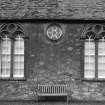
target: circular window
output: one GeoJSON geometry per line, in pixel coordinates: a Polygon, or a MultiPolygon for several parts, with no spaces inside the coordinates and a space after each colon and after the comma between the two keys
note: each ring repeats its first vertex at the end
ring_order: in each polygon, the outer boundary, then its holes
{"type": "Polygon", "coordinates": [[[17,28],[16,25],[11,23],[11,24],[8,25],[7,30],[11,33],[15,32],[17,28]]]}
{"type": "Polygon", "coordinates": [[[63,32],[62,33],[62,29],[59,25],[53,24],[51,25],[49,25],[47,29],[47,37],[51,40],[55,41],[59,40],[62,36],[63,32]]]}
{"type": "Polygon", "coordinates": [[[102,30],[102,25],[98,25],[98,24],[94,26],[93,29],[95,33],[99,34],[102,30]]]}

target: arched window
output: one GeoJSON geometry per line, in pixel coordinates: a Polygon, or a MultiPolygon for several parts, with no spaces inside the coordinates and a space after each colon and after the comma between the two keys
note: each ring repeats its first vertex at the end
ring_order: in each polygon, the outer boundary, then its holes
{"type": "Polygon", "coordinates": [[[84,65],[85,63],[84,68],[84,78],[94,78],[95,76],[95,45],[94,38],[93,40],[90,36],[89,38],[85,40],[85,42],[84,49],[85,47],[84,53],[85,57],[84,60],[84,65]]]}
{"type": "Polygon", "coordinates": [[[8,38],[8,36],[3,36],[5,37],[1,38],[0,47],[0,53],[1,57],[0,55],[0,62],[1,60],[0,65],[0,77],[10,77],[11,63],[11,40],[12,39],[8,38]]]}
{"type": "Polygon", "coordinates": [[[101,36],[98,43],[98,78],[103,79],[101,78],[105,78],[105,35],[104,37],[105,33],[105,32],[104,32],[99,35],[101,36]],[[103,35],[102,36],[102,34],[103,34],[103,35]]]}
{"type": "Polygon", "coordinates": [[[24,66],[24,57],[25,53],[24,50],[25,46],[24,48],[25,44],[25,37],[23,31],[23,30],[20,26],[19,24],[15,24],[11,23],[12,24],[6,24],[1,27],[0,34],[1,38],[0,43],[0,78],[5,79],[23,79],[25,77],[24,73],[25,75],[24,66]]]}
{"type": "Polygon", "coordinates": [[[24,39],[19,35],[15,38],[14,45],[14,52],[13,57],[14,55],[13,64],[13,68],[14,72],[13,70],[13,76],[16,77],[24,77],[24,39]]]}
{"type": "Polygon", "coordinates": [[[82,66],[84,71],[83,74],[83,79],[88,80],[101,80],[105,79],[105,36],[104,38],[105,34],[105,29],[104,31],[105,27],[104,29],[105,26],[100,24],[93,24],[86,28],[85,32],[83,33],[82,40],[83,38],[84,52],[83,50],[84,54],[82,55],[84,55],[82,64],[84,65],[82,66]]]}

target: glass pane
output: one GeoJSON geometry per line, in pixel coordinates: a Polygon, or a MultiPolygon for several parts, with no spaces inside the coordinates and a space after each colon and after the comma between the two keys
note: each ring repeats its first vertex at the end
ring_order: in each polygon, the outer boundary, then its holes
{"type": "Polygon", "coordinates": [[[2,70],[10,69],[10,62],[2,62],[2,66],[1,64],[2,68],[1,66],[2,70]]]}
{"type": "Polygon", "coordinates": [[[1,73],[2,73],[0,76],[1,77],[10,77],[10,69],[3,69],[1,73]]]}
{"type": "Polygon", "coordinates": [[[21,78],[19,77],[24,77],[24,69],[15,69],[13,77],[19,78],[17,77],[21,78]]]}
{"type": "Polygon", "coordinates": [[[104,39],[103,41],[99,41],[98,46],[98,56],[99,54],[98,59],[98,78],[105,78],[105,44],[104,39]]]}
{"type": "Polygon", "coordinates": [[[94,78],[95,76],[95,64],[94,63],[90,64],[89,63],[85,63],[84,78],[94,78]]]}
{"type": "Polygon", "coordinates": [[[17,70],[21,69],[24,69],[24,62],[15,62],[14,65],[14,69],[19,69],[17,70]]]}
{"type": "Polygon", "coordinates": [[[85,55],[95,55],[95,49],[85,49],[85,55]]]}
{"type": "Polygon", "coordinates": [[[98,56],[98,63],[103,63],[101,62],[105,63],[105,56],[98,56]]]}
{"type": "Polygon", "coordinates": [[[103,49],[104,50],[100,49],[98,51],[99,56],[100,55],[105,55],[105,50],[103,49]]]}
{"type": "Polygon", "coordinates": [[[88,62],[93,63],[95,62],[95,57],[93,56],[88,56],[90,55],[86,56],[85,57],[85,63],[90,63],[88,62]]]}
{"type": "Polygon", "coordinates": [[[13,72],[13,76],[18,78],[19,77],[24,77],[24,42],[23,38],[19,37],[15,39],[17,40],[14,42],[14,59],[13,72]]]}
{"type": "Polygon", "coordinates": [[[14,62],[24,62],[24,55],[18,55],[20,54],[14,56],[14,62]]]}
{"type": "Polygon", "coordinates": [[[91,41],[86,41],[85,43],[85,47],[84,54],[85,52],[84,63],[84,77],[89,79],[94,78],[95,78],[95,43],[91,41]]]}
{"type": "Polygon", "coordinates": [[[10,39],[6,37],[7,38],[3,38],[3,40],[1,42],[1,46],[0,50],[1,48],[0,61],[1,59],[0,66],[0,77],[10,77],[10,71],[11,65],[10,67],[11,63],[11,40],[10,39]]]}
{"type": "Polygon", "coordinates": [[[95,76],[95,72],[93,71],[88,70],[84,72],[84,78],[91,79],[93,79],[95,76]]]}
{"type": "Polygon", "coordinates": [[[10,55],[2,55],[2,62],[10,62],[11,58],[10,59],[10,55]]]}
{"type": "Polygon", "coordinates": [[[104,64],[100,63],[98,65],[98,69],[105,70],[105,62],[104,64]]]}
{"type": "Polygon", "coordinates": [[[101,55],[105,55],[105,42],[103,41],[104,42],[100,41],[98,44],[98,54],[101,55]]]}
{"type": "Polygon", "coordinates": [[[94,41],[86,41],[85,44],[85,48],[87,49],[89,48],[92,49],[96,47],[93,45],[95,45],[94,41]]]}
{"type": "Polygon", "coordinates": [[[86,40],[85,45],[85,49],[84,53],[85,51],[85,55],[95,55],[95,43],[91,41],[92,42],[87,42],[86,40]]]}
{"type": "Polygon", "coordinates": [[[24,40],[22,38],[18,38],[18,40],[17,38],[14,44],[14,54],[24,54],[24,40]]]}
{"type": "Polygon", "coordinates": [[[85,63],[85,70],[88,71],[86,70],[91,70],[95,72],[95,64],[93,63],[85,63]]]}
{"type": "Polygon", "coordinates": [[[99,70],[98,74],[98,78],[105,78],[105,70],[99,70]]]}
{"type": "Polygon", "coordinates": [[[6,41],[6,39],[2,41],[1,44],[1,48],[2,54],[10,54],[11,52],[11,42],[8,38],[6,41]]]}
{"type": "MultiPolygon", "coordinates": [[[[99,41],[99,45],[98,43],[100,50],[102,48],[103,49],[102,45],[103,47],[104,45],[105,47],[105,42],[103,41],[99,41]]],[[[104,46],[104,51],[105,49],[105,48],[104,46]]]]}

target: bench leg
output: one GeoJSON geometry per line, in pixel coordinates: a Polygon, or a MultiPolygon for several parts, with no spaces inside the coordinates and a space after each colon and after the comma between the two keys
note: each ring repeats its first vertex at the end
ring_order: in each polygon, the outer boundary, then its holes
{"type": "Polygon", "coordinates": [[[67,105],[68,105],[68,94],[67,96],[67,105]]]}

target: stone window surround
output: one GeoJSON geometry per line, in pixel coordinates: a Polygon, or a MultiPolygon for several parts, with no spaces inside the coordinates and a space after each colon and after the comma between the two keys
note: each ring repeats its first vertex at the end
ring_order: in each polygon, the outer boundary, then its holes
{"type": "MultiPolygon", "coordinates": [[[[3,80],[4,81],[5,80],[9,81],[8,80],[14,81],[15,79],[16,81],[19,80],[19,81],[22,80],[22,81],[25,80],[26,80],[26,69],[25,64],[26,66],[25,58],[26,54],[24,53],[24,73],[24,77],[20,78],[22,77],[18,78],[14,78],[13,75],[13,64],[12,66],[13,62],[12,64],[13,60],[13,59],[11,59],[11,63],[10,66],[11,64],[10,73],[10,77],[9,78],[1,77],[0,76],[0,81],[3,80]]],[[[28,38],[25,34],[23,28],[21,24],[16,22],[17,23],[8,22],[10,23],[3,22],[3,24],[1,24],[1,33],[2,31],[3,26],[7,26],[11,24],[15,24],[14,25],[21,28],[21,30],[22,31],[18,30],[16,31],[18,32],[20,32],[18,31],[22,32],[21,37],[23,38],[24,42],[24,47],[25,47],[26,41],[27,38],[28,40],[28,38]]],[[[14,32],[13,34],[11,30],[11,32],[8,31],[8,27],[6,30],[7,31],[10,33],[6,36],[11,39],[11,53],[12,51],[11,56],[13,58],[13,45],[14,41],[17,36],[18,35],[14,34],[15,32],[15,28],[13,32],[14,32]]],[[[3,35],[2,34],[0,39],[2,39],[3,35]]],[[[25,53],[25,48],[24,49],[24,50],[25,53]]]]}
{"type": "MultiPolygon", "coordinates": [[[[105,78],[100,79],[99,77],[98,79],[98,44],[100,40],[100,38],[101,40],[103,36],[105,39],[104,35],[105,37],[105,34],[101,35],[101,33],[99,36],[98,32],[96,36],[94,35],[92,35],[92,38],[95,44],[95,77],[93,78],[85,78],[84,75],[84,64],[85,66],[84,61],[84,52],[85,48],[84,50],[85,46],[84,47],[85,43],[85,40],[89,38],[89,37],[90,36],[86,35],[88,28],[92,26],[93,27],[96,25],[100,25],[105,26],[104,24],[100,24],[100,21],[99,23],[87,24],[86,27],[85,26],[83,31],[80,40],[81,38],[81,80],[83,81],[96,82],[100,82],[105,81],[105,78]]],[[[100,33],[103,31],[104,33],[103,29],[100,33]]],[[[98,22],[97,20],[96,22],[98,22]]]]}

